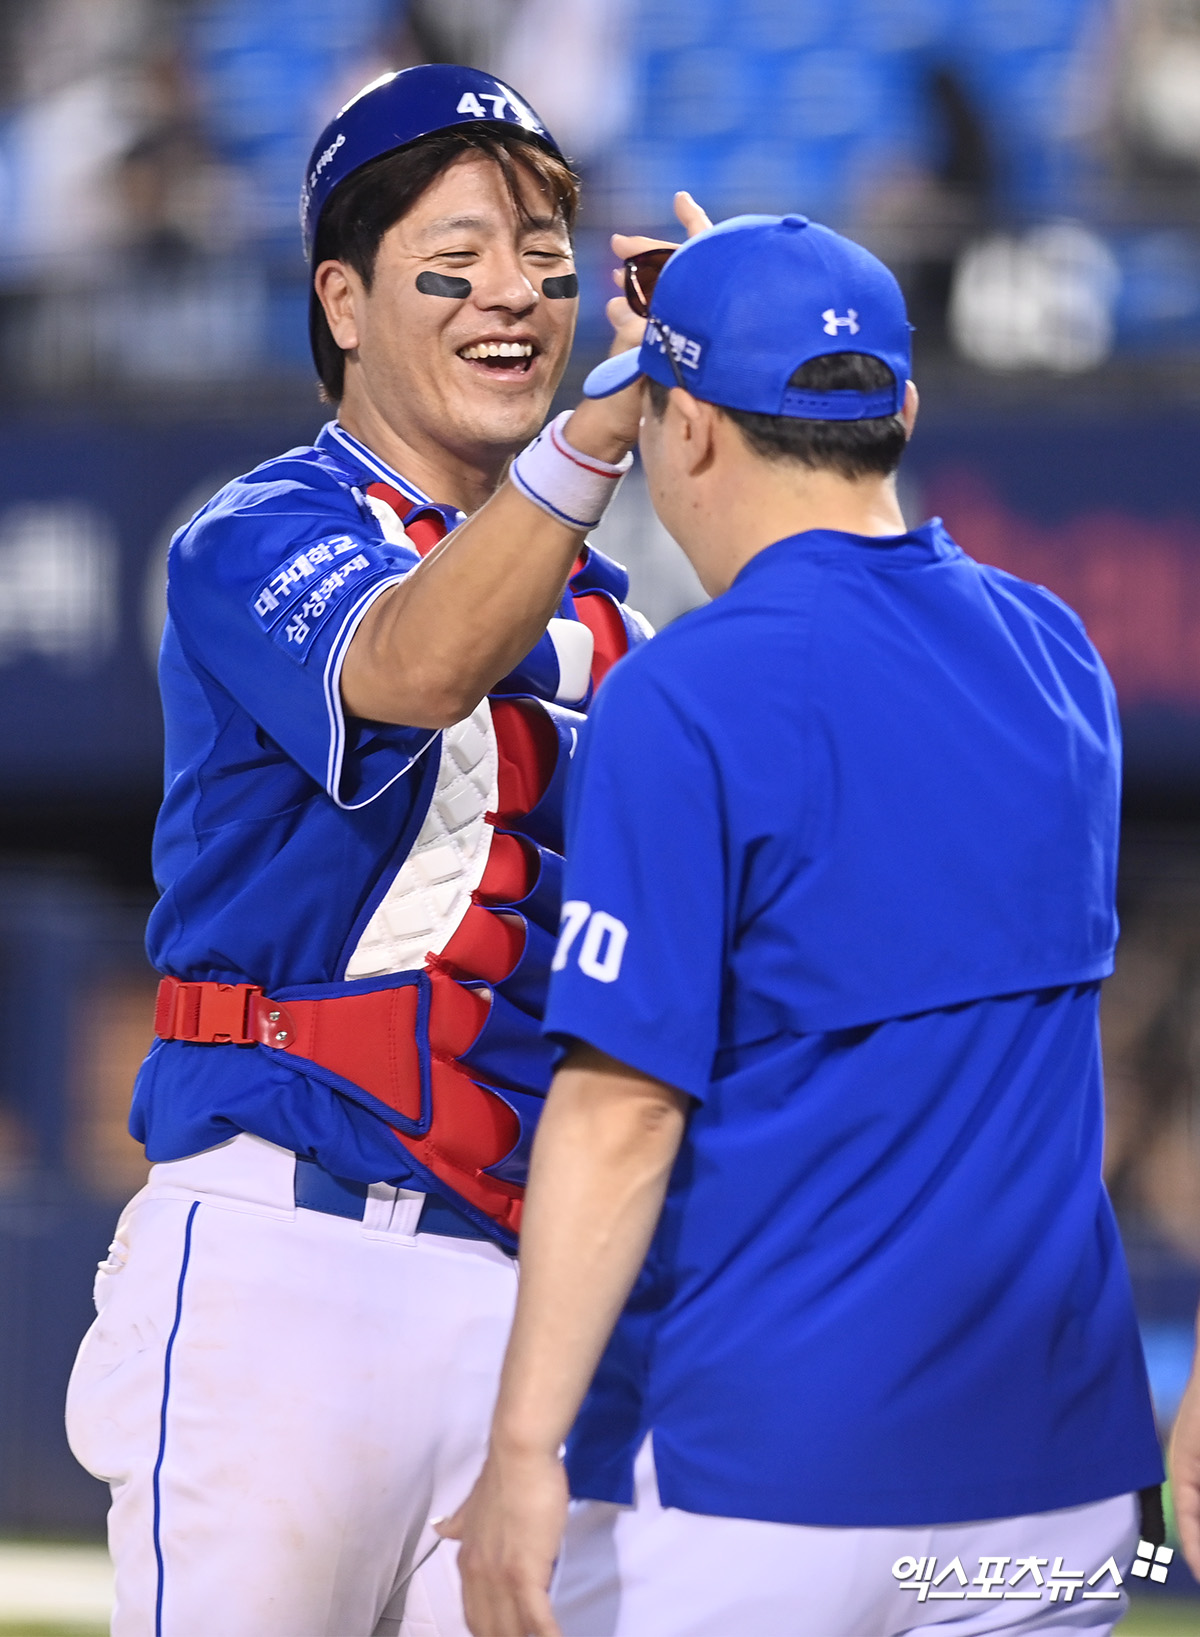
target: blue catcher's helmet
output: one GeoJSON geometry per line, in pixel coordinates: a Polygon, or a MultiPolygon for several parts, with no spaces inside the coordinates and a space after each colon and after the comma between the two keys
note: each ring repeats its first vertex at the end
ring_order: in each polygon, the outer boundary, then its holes
{"type": "Polygon", "coordinates": [[[535,112],[507,84],[484,72],[456,65],[430,64],[390,73],[367,85],[334,117],[318,138],[309,161],[301,194],[300,211],[306,257],[311,258],[320,216],[331,193],[345,179],[368,162],[433,133],[483,123],[517,127],[549,151],[562,158],[560,149],[535,112]]]}

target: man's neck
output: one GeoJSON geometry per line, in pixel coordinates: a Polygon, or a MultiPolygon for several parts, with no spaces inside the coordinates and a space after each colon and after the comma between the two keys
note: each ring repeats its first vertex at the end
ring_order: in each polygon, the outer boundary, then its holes
{"type": "Polygon", "coordinates": [[[749,560],[774,542],[811,530],[826,530],[872,537],[903,535],[907,528],[896,495],[894,477],[872,477],[850,482],[830,472],[769,471],[765,462],[755,461],[725,485],[718,504],[705,512],[704,540],[696,543],[704,555],[704,567],[693,557],[703,583],[712,595],[726,589],[749,560]]]}
{"type": "Polygon", "coordinates": [[[438,503],[456,506],[468,515],[476,512],[497,489],[508,463],[508,454],[490,452],[475,459],[432,442],[407,437],[386,422],[371,403],[343,401],[338,410],[338,424],[379,457],[382,461],[438,503]]]}

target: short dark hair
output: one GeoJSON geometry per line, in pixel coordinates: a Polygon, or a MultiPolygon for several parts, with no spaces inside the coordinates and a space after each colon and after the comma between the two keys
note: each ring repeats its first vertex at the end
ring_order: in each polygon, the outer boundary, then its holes
{"type": "MultiPolygon", "coordinates": [[[[378,251],[385,233],[410,210],[438,175],[464,154],[479,153],[497,164],[519,218],[528,223],[530,216],[520,190],[520,169],[539,185],[570,233],[578,210],[579,182],[565,161],[526,136],[504,127],[486,126],[438,132],[367,163],[340,184],[325,206],[317,229],[312,260],[313,272],[323,261],[339,259],[352,267],[370,290],[378,251]]],[[[312,354],[326,399],[336,403],[343,395],[345,355],[334,339],[315,288],[309,287],[309,331],[312,354]]]]}
{"type": "MultiPolygon", "coordinates": [[[[722,407],[720,411],[736,425],[750,448],[764,459],[795,462],[814,470],[831,470],[850,480],[873,475],[889,475],[897,469],[908,440],[900,414],[852,421],[814,420],[749,412],[722,407]]],[[[895,385],[895,375],[887,365],[872,355],[847,352],[819,356],[798,367],[789,380],[790,387],[816,392],[853,390],[864,392],[877,391],[895,385]]],[[[649,388],[652,410],[660,419],[665,409],[670,389],[651,379],[649,388]]]]}

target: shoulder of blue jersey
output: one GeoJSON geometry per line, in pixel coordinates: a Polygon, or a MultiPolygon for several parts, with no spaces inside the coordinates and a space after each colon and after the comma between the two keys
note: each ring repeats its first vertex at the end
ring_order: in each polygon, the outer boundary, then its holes
{"type": "Polygon", "coordinates": [[[291,549],[297,550],[328,535],[349,536],[373,545],[382,545],[382,531],[340,469],[321,450],[301,446],[265,462],[225,484],[175,535],[171,549],[172,567],[213,565],[231,553],[243,561],[238,566],[244,568],[248,557],[264,569],[291,549]]]}
{"type": "Polygon", "coordinates": [[[1063,598],[1043,585],[1026,580],[1010,572],[991,565],[975,563],[983,579],[996,591],[1017,601],[1030,613],[1078,648],[1081,640],[1091,650],[1092,645],[1082,618],[1063,598]]]}

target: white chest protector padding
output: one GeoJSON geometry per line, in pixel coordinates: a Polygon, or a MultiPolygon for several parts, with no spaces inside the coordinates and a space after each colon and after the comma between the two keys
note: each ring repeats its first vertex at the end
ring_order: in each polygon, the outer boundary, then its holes
{"type": "Polygon", "coordinates": [[[486,865],[492,833],[483,816],[498,804],[498,755],[490,708],[486,698],[469,717],[443,732],[437,783],[424,822],[413,846],[363,932],[344,972],[347,979],[363,978],[422,967],[428,954],[441,952],[462,921],[486,865]]]}
{"type": "Polygon", "coordinates": [[[380,497],[365,494],[361,497],[379,523],[386,540],[394,544],[407,545],[412,549],[411,545],[398,515],[393,507],[380,497]]]}

